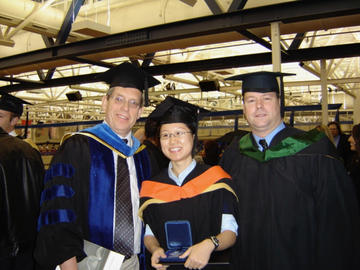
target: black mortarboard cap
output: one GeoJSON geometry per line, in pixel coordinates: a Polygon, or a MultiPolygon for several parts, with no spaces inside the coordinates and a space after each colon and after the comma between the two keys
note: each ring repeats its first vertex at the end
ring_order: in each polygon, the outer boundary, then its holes
{"type": "Polygon", "coordinates": [[[0,101],[0,109],[14,113],[20,116],[23,112],[23,104],[30,104],[30,105],[32,104],[19,98],[9,94],[3,91],[0,91],[1,96],[0,101]]]}
{"type": "Polygon", "coordinates": [[[148,100],[148,88],[152,87],[160,83],[157,79],[146,73],[143,69],[136,66],[128,62],[123,63],[114,67],[99,75],[99,79],[108,83],[112,87],[118,86],[125,87],[130,87],[138,89],[142,92],[145,90],[145,102],[147,106],[148,100]]]}
{"type": "Polygon", "coordinates": [[[197,125],[198,120],[198,116],[200,112],[207,112],[209,111],[200,107],[178,99],[174,98],[168,95],[165,100],[160,103],[155,109],[148,117],[154,119],[158,120],[160,124],[175,123],[184,123],[189,124],[194,123],[197,125]]]}
{"type": "Polygon", "coordinates": [[[259,71],[261,72],[256,72],[238,75],[233,76],[225,79],[228,80],[243,80],[242,88],[242,92],[243,96],[246,92],[259,92],[263,93],[270,92],[274,92],[279,93],[279,86],[278,82],[276,78],[291,75],[296,75],[294,74],[277,72],[259,71]]]}

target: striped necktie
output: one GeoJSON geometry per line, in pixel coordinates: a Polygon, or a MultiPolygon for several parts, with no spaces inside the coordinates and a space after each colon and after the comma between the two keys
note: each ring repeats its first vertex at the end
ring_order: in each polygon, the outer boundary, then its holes
{"type": "Polygon", "coordinates": [[[126,256],[130,256],[134,254],[134,230],[133,221],[132,206],[130,184],[130,178],[126,159],[118,156],[117,168],[116,191],[116,199],[115,222],[114,249],[116,251],[126,256]]]}
{"type": "Polygon", "coordinates": [[[263,151],[262,149],[263,152],[268,149],[269,149],[268,145],[265,139],[261,139],[260,138],[259,143],[262,147],[263,151]]]}

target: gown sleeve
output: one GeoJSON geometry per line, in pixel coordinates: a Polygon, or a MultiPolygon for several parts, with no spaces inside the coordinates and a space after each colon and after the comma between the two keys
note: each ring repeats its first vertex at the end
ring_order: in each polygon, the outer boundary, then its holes
{"type": "Polygon", "coordinates": [[[88,215],[87,211],[88,185],[90,162],[90,157],[87,137],[79,135],[75,135],[65,141],[54,156],[49,168],[46,173],[44,181],[44,189],[41,199],[41,210],[38,222],[38,235],[35,253],[35,257],[40,265],[49,266],[56,266],[73,257],[76,256],[79,262],[85,256],[83,249],[83,239],[87,232],[84,225],[88,215]]]}
{"type": "Polygon", "coordinates": [[[358,269],[360,258],[360,225],[356,199],[352,183],[343,166],[339,160],[329,156],[324,158],[319,158],[313,165],[313,171],[316,172],[313,179],[314,187],[315,209],[317,220],[317,239],[315,239],[317,246],[317,257],[319,269],[324,267],[328,268],[337,269],[358,269]]]}

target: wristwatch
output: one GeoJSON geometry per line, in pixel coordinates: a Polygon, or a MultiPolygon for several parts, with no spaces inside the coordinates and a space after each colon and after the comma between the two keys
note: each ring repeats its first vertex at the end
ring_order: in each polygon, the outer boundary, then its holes
{"type": "Polygon", "coordinates": [[[216,236],[210,236],[210,240],[211,240],[215,247],[214,251],[215,250],[219,247],[219,241],[216,236]]]}

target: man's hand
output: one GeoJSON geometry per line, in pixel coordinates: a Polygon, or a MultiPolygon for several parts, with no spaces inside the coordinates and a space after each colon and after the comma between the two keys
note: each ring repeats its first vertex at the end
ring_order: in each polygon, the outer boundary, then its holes
{"type": "Polygon", "coordinates": [[[64,262],[60,265],[60,269],[63,270],[76,270],[78,269],[77,264],[76,257],[73,257],[68,260],[64,262]]]}

